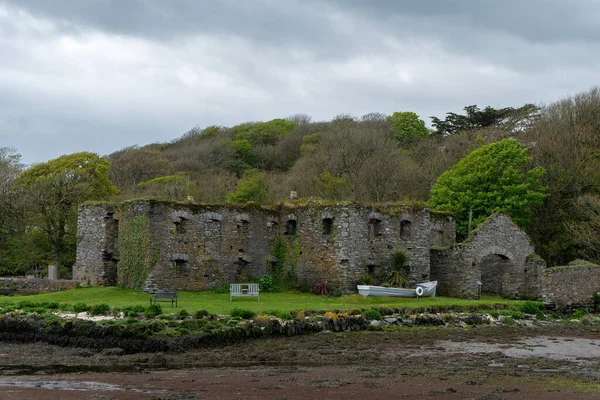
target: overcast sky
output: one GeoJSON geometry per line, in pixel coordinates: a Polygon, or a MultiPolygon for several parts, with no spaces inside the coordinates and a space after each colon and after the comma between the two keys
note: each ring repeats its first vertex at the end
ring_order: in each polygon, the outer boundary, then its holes
{"type": "Polygon", "coordinates": [[[526,103],[547,103],[588,89],[600,83],[600,1],[594,0],[405,0],[0,0],[0,147],[15,147],[27,164],[79,151],[90,151],[105,155],[129,145],[171,141],[192,128],[274,119],[304,113],[316,120],[328,120],[340,114],[359,116],[372,112],[414,111],[429,124],[429,116],[461,111],[465,105],[520,106],[526,103]]]}

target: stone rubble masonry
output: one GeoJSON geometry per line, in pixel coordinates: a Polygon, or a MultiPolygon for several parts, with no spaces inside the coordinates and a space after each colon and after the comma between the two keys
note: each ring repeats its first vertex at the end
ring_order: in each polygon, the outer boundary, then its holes
{"type": "Polygon", "coordinates": [[[271,207],[262,207],[253,204],[239,205],[199,205],[147,200],[135,200],[118,205],[104,204],[87,204],[80,207],[78,221],[79,242],[74,278],[81,286],[114,285],[119,256],[118,241],[120,219],[143,215],[147,216],[147,229],[159,250],[157,259],[147,279],[146,290],[153,291],[166,289],[187,290],[210,289],[225,283],[261,277],[268,272],[268,266],[272,261],[271,249],[277,237],[286,241],[289,248],[288,263],[300,281],[310,285],[323,280],[331,281],[345,292],[356,291],[355,283],[367,267],[387,267],[392,253],[401,249],[409,254],[411,283],[430,280],[430,250],[432,241],[436,245],[452,244],[455,237],[455,222],[448,213],[432,213],[429,209],[389,204],[380,204],[369,206],[350,203],[327,205],[312,203],[304,205],[288,203],[271,207]],[[123,212],[125,205],[130,212],[123,212]]]}
{"type": "Polygon", "coordinates": [[[546,269],[543,273],[543,284],[544,286],[542,298],[544,302],[555,304],[560,307],[564,306],[581,305],[591,305],[593,301],[593,296],[600,291],[600,265],[598,265],[580,260],[577,260],[565,266],[559,266],[546,269]]]}
{"type": "Polygon", "coordinates": [[[482,282],[481,293],[500,295],[504,297],[525,298],[538,298],[541,294],[541,277],[544,266],[537,261],[530,238],[504,213],[495,213],[470,234],[468,238],[462,243],[445,248],[433,248],[431,256],[431,280],[438,280],[438,293],[442,295],[472,298],[477,297],[477,282],[482,282]]]}
{"type": "Polygon", "coordinates": [[[150,292],[165,290],[206,290],[231,282],[258,278],[269,272],[269,267],[274,260],[270,252],[278,237],[288,244],[288,273],[293,272],[300,281],[311,285],[327,279],[347,293],[356,291],[356,282],[366,269],[388,268],[392,252],[402,250],[409,255],[409,279],[412,284],[423,281],[438,280],[438,295],[474,298],[478,293],[477,281],[481,281],[483,294],[496,294],[504,297],[542,299],[551,302],[589,301],[600,285],[600,266],[586,266],[577,268],[545,269],[545,262],[536,255],[530,239],[506,214],[498,213],[491,216],[462,243],[456,244],[455,223],[450,214],[433,212],[428,209],[394,204],[363,205],[352,203],[329,204],[311,203],[287,203],[270,207],[262,207],[254,204],[236,205],[204,205],[177,203],[154,200],[137,200],[118,204],[85,204],[79,208],[77,260],[74,269],[74,281],[83,286],[111,286],[116,284],[119,255],[119,235],[127,219],[146,216],[146,228],[157,251],[143,289],[150,292]]]}
{"type": "Polygon", "coordinates": [[[53,292],[74,289],[77,283],[73,280],[58,280],[18,277],[13,278],[0,278],[0,290],[8,290],[20,293],[53,292]]]}

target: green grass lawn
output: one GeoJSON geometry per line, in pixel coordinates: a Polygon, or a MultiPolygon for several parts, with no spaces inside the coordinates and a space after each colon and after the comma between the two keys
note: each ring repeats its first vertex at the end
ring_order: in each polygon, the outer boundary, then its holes
{"type": "MultiPolygon", "coordinates": [[[[426,307],[440,307],[444,309],[485,309],[506,308],[512,306],[518,307],[522,302],[507,300],[497,297],[484,297],[480,300],[469,300],[447,297],[419,298],[364,297],[357,294],[347,296],[326,298],[312,294],[300,293],[264,293],[260,295],[260,302],[256,298],[242,297],[235,298],[230,302],[229,293],[197,292],[179,292],[179,309],[172,309],[170,303],[161,303],[164,312],[177,311],[184,309],[191,313],[202,308],[214,314],[228,314],[235,308],[251,310],[257,313],[273,313],[279,311],[298,311],[302,310],[319,311],[344,311],[386,307],[407,310],[416,310],[426,307]]],[[[67,291],[25,296],[18,296],[0,298],[0,304],[14,304],[25,300],[37,303],[46,302],[54,302],[75,304],[81,302],[91,305],[106,303],[112,307],[121,307],[137,305],[149,306],[150,295],[137,290],[108,287],[93,287],[91,288],[80,288],[67,291]]]]}

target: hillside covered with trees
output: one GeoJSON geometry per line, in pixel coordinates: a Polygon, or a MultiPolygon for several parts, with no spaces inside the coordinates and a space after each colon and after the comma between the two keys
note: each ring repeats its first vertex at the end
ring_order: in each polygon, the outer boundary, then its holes
{"type": "Polygon", "coordinates": [[[459,237],[468,235],[467,219],[472,218],[473,227],[497,210],[508,212],[533,238],[538,253],[551,265],[561,265],[579,257],[600,263],[600,88],[593,89],[546,106],[525,105],[498,109],[466,106],[463,114],[449,113],[443,118],[431,117],[433,130],[413,112],[403,111],[388,115],[372,113],[358,118],[343,114],[330,121],[316,122],[304,114],[265,122],[250,122],[231,127],[212,126],[193,129],[171,142],[128,147],[103,157],[92,153],[75,153],[23,169],[17,149],[0,148],[0,275],[24,274],[49,263],[56,263],[67,268],[75,262],[77,204],[91,200],[119,201],[148,196],[180,201],[268,203],[286,201],[293,189],[303,199],[369,202],[422,202],[432,208],[455,211],[459,237]]]}

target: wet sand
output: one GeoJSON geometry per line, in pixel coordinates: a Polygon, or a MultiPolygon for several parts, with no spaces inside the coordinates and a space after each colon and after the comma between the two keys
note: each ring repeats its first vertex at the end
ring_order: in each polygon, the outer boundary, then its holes
{"type": "Polygon", "coordinates": [[[600,334],[592,328],[571,328],[562,326],[530,329],[480,327],[465,329],[418,329],[395,332],[366,332],[324,333],[288,338],[273,338],[244,341],[221,347],[176,354],[141,354],[119,355],[114,351],[92,352],[86,349],[61,348],[42,344],[21,345],[1,344],[0,365],[0,397],[10,399],[336,399],[421,399],[425,398],[493,400],[502,399],[600,399],[600,334]]]}

